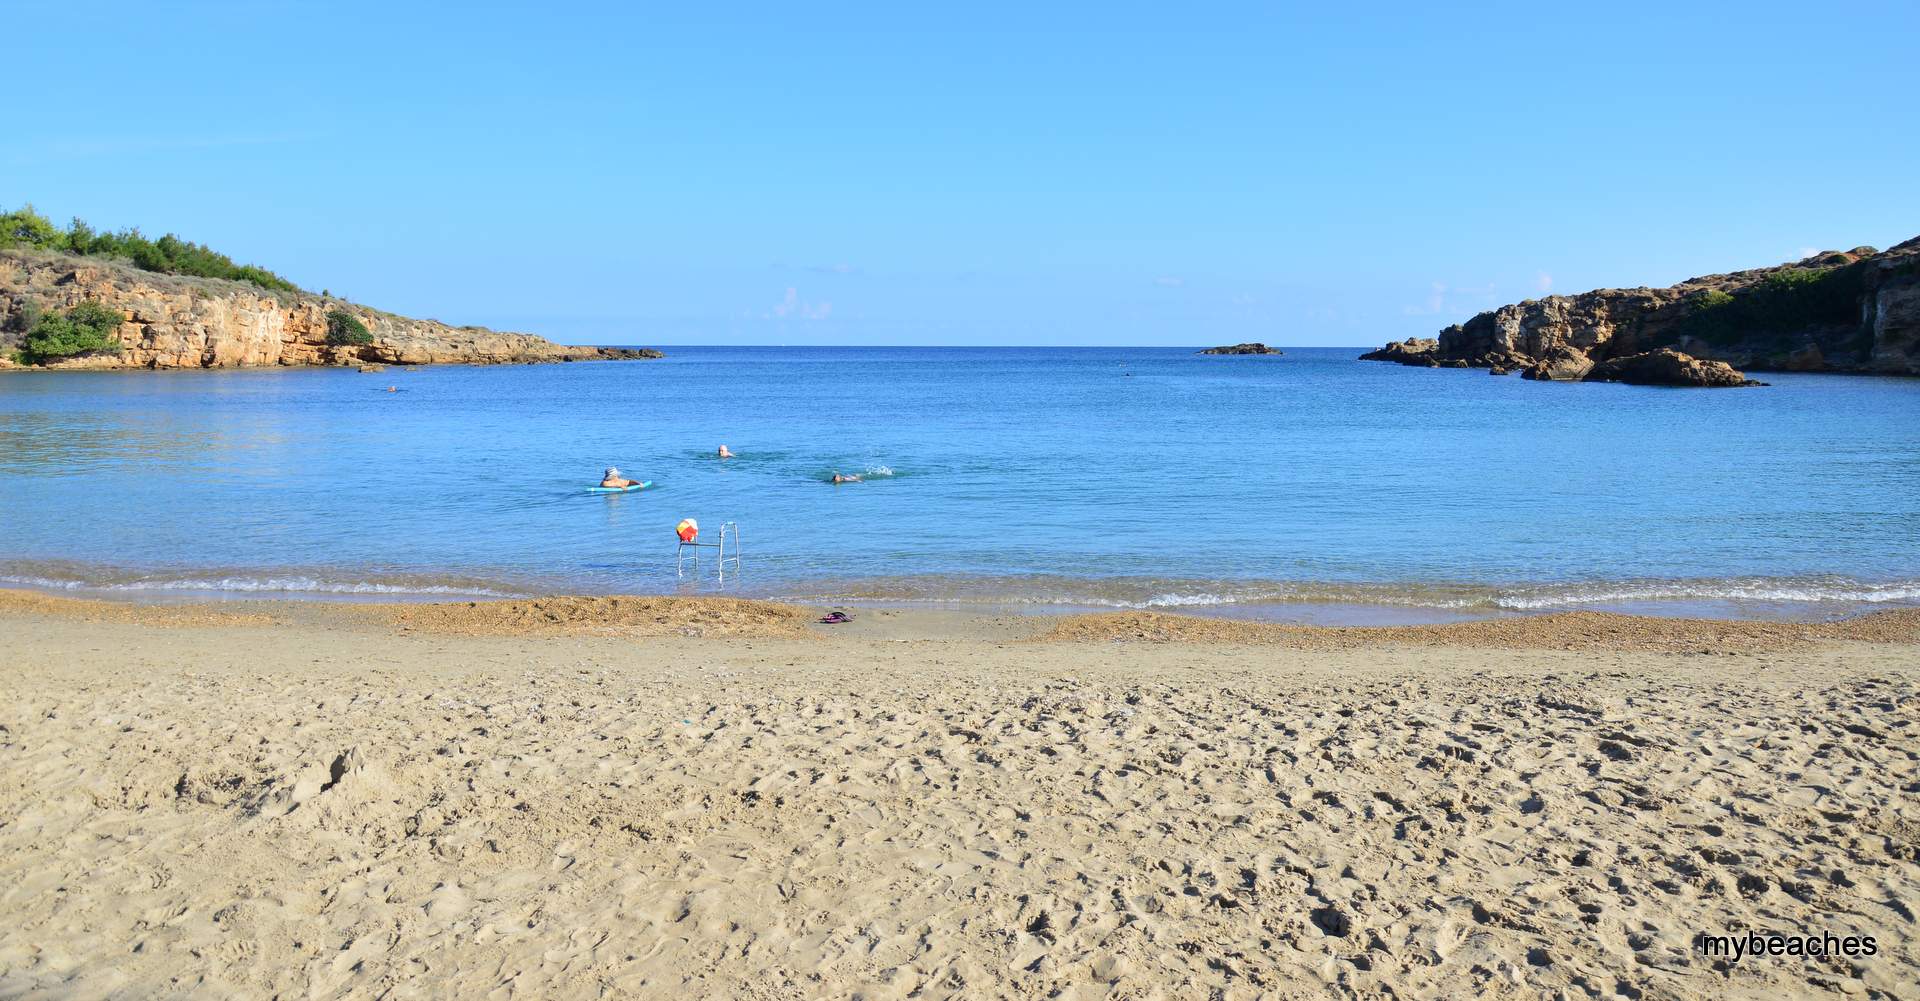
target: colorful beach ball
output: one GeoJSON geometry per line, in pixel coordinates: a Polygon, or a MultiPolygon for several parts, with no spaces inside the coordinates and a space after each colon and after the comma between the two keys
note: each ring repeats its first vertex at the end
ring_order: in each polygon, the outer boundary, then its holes
{"type": "Polygon", "coordinates": [[[697,523],[693,518],[687,518],[678,523],[676,527],[676,533],[681,542],[691,542],[697,537],[699,530],[697,523]]]}

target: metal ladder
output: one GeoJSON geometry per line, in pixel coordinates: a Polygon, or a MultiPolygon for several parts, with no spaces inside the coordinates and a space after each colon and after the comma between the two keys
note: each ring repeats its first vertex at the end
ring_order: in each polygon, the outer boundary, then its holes
{"type": "Polygon", "coordinates": [[[720,524],[716,542],[707,543],[679,541],[676,550],[676,578],[684,578],[690,566],[697,576],[701,557],[700,549],[715,548],[715,565],[718,583],[724,587],[727,565],[731,563],[736,576],[740,575],[741,533],[736,523],[731,521],[720,524]],[[731,538],[731,555],[728,554],[728,543],[731,538]]]}

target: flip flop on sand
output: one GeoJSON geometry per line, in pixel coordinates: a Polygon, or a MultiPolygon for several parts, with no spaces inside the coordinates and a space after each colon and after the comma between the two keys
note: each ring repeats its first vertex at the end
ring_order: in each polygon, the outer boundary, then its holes
{"type": "Polygon", "coordinates": [[[834,611],[818,620],[821,624],[835,624],[851,622],[853,617],[842,611],[834,611]]]}

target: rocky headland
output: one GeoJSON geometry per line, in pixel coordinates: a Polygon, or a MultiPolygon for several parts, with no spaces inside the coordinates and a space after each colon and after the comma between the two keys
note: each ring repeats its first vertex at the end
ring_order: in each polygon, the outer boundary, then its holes
{"type": "Polygon", "coordinates": [[[560,345],[534,335],[406,318],[328,296],[263,287],[249,282],[161,273],[139,269],[122,260],[28,249],[0,250],[0,368],[98,369],[340,365],[504,364],[662,357],[653,350],[560,345]],[[98,303],[124,317],[117,332],[118,350],[96,351],[24,367],[15,355],[35,317],[88,302],[98,303]],[[366,330],[366,343],[329,343],[330,316],[338,312],[355,318],[366,330]]]}
{"type": "Polygon", "coordinates": [[[1196,353],[1204,355],[1280,355],[1284,353],[1279,349],[1271,347],[1259,342],[1250,342],[1227,346],[1218,346],[1202,350],[1196,353]]]}
{"type": "Polygon", "coordinates": [[[1442,330],[1437,338],[1394,342],[1360,357],[1426,367],[1486,368],[1499,375],[1518,369],[1526,379],[1605,381],[1698,386],[1753,385],[1740,370],[1920,375],[1920,237],[1881,252],[1869,247],[1821,253],[1790,264],[1691,279],[1667,288],[1604,289],[1504,306],[1442,330]]]}

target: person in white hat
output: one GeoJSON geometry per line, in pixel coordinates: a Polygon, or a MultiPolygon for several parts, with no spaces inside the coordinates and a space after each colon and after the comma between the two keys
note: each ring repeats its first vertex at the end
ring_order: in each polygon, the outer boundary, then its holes
{"type": "Polygon", "coordinates": [[[606,469],[600,486],[606,488],[625,488],[638,485],[638,481],[623,478],[617,468],[611,466],[606,469]]]}

